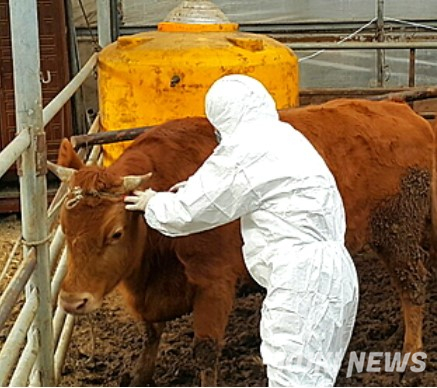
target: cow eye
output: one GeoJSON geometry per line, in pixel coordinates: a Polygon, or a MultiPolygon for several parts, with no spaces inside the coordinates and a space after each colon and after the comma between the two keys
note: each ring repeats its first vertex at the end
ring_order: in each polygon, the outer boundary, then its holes
{"type": "Polygon", "coordinates": [[[122,232],[120,231],[116,231],[118,232],[113,233],[112,238],[113,240],[117,240],[121,238],[122,236],[122,232]]]}
{"type": "Polygon", "coordinates": [[[122,238],[123,234],[123,230],[121,229],[122,228],[114,230],[108,237],[108,241],[106,242],[110,244],[114,244],[116,243],[122,238]]]}

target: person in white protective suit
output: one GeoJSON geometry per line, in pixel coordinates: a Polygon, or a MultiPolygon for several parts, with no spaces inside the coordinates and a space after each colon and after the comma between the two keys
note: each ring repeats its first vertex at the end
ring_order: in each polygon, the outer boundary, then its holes
{"type": "Polygon", "coordinates": [[[260,333],[262,339],[261,354],[268,371],[269,386],[333,386],[352,334],[358,302],[358,282],[354,265],[344,245],[345,229],[345,217],[343,203],[334,178],[322,158],[306,138],[289,124],[280,121],[273,98],[259,81],[245,75],[230,75],[217,80],[208,91],[205,102],[207,117],[221,136],[221,141],[212,154],[188,181],[179,185],[176,192],[155,192],[150,189],[125,198],[127,210],[145,210],[145,219],[149,226],[168,236],[181,236],[207,230],[241,218],[241,230],[244,242],[243,252],[246,265],[251,275],[267,292],[263,305],[260,333]]]}

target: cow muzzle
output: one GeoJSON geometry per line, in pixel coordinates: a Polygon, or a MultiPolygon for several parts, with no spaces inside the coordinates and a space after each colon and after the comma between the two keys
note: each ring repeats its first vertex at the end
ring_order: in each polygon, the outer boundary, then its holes
{"type": "Polygon", "coordinates": [[[66,312],[72,314],[76,315],[83,314],[87,314],[101,307],[102,302],[101,298],[97,298],[92,294],[87,292],[77,293],[71,293],[61,290],[59,294],[58,301],[59,306],[66,312]]]}

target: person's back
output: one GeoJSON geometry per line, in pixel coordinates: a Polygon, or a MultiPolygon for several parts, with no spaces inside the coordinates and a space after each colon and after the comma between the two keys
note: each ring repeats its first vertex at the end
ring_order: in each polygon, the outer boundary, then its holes
{"type": "MultiPolygon", "coordinates": [[[[259,202],[254,211],[241,216],[242,232],[244,236],[246,258],[262,251],[266,256],[271,248],[276,251],[281,247],[286,250],[290,250],[292,245],[298,245],[323,241],[336,241],[343,245],[345,229],[343,204],[334,178],[321,157],[305,137],[289,125],[274,119],[242,123],[230,137],[225,139],[223,145],[234,152],[233,160],[239,160],[248,182],[248,188],[254,191],[259,202]]],[[[262,279],[256,279],[262,284],[262,279]]]]}

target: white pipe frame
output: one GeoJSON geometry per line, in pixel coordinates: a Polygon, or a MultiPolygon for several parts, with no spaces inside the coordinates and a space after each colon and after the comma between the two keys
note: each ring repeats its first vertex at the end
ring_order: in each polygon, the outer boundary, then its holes
{"type": "MultiPolygon", "coordinates": [[[[38,380],[38,373],[34,373],[34,367],[37,354],[39,351],[35,338],[32,334],[20,356],[19,352],[26,340],[26,335],[37,311],[37,302],[35,289],[33,289],[30,294],[20,312],[0,352],[0,386],[6,386],[8,377],[12,373],[12,377],[9,383],[10,386],[26,386],[31,374],[31,385],[38,385],[42,384],[38,380]]],[[[54,344],[58,344],[54,355],[55,383],[59,383],[59,378],[65,355],[72,332],[74,321],[73,317],[67,315],[67,319],[64,318],[66,314],[56,308],[55,316],[53,322],[54,328],[53,338],[54,344]],[[65,320],[67,327],[62,328],[62,320],[65,320]],[[62,338],[64,332],[69,338],[62,338]]],[[[51,306],[56,305],[56,301],[62,280],[66,271],[66,250],[65,248],[57,267],[51,283],[51,306]]],[[[64,246],[64,236],[61,229],[58,225],[49,249],[50,255],[50,269],[54,266],[61,250],[64,246]]],[[[55,217],[59,209],[56,202],[62,201],[62,197],[58,197],[58,201],[54,200],[51,205],[52,214],[48,213],[51,217],[55,217]]],[[[97,116],[88,133],[95,133],[99,131],[99,116],[97,116]]],[[[96,153],[92,152],[89,159],[94,163],[96,162],[96,153]]],[[[84,156],[85,150],[80,150],[79,156],[84,156]]],[[[94,146],[93,151],[101,147],[94,146]]],[[[58,191],[62,190],[61,186],[58,191]]]]}
{"type": "MultiPolygon", "coordinates": [[[[26,292],[26,299],[0,351],[0,386],[6,386],[8,379],[10,386],[38,385],[45,386],[53,386],[58,383],[74,324],[74,318],[57,307],[52,321],[52,309],[56,302],[58,292],[66,270],[66,247],[50,283],[50,273],[64,245],[64,236],[59,225],[49,246],[50,236],[48,232],[58,212],[65,193],[65,185],[61,185],[47,215],[46,151],[44,128],[70,99],[91,73],[97,64],[98,54],[94,53],[80,71],[46,107],[42,110],[42,95],[40,79],[40,58],[38,37],[37,0],[9,1],[14,74],[15,105],[17,124],[17,135],[0,153],[0,179],[15,162],[20,159],[20,197],[22,213],[22,235],[17,241],[17,245],[22,238],[24,245],[24,258],[23,267],[29,267],[33,256],[36,261],[35,269],[26,292]],[[20,349],[24,348],[20,355],[20,349]]],[[[111,42],[110,13],[110,4],[108,0],[96,0],[98,9],[99,43],[102,48],[111,42]]],[[[24,281],[18,281],[21,276],[15,276],[8,286],[0,299],[10,301],[19,296],[14,287],[22,287],[24,281]]],[[[93,147],[89,163],[95,163],[98,157],[99,147],[93,147]]],[[[97,116],[88,133],[99,132],[99,119],[97,116]]],[[[13,303],[9,303],[6,309],[12,310],[13,303]]],[[[82,150],[78,154],[83,157],[86,151],[82,150]]]]}

